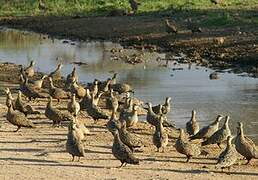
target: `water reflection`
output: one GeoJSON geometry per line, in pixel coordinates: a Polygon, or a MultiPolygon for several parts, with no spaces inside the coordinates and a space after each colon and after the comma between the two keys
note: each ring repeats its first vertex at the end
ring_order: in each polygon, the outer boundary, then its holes
{"type": "MultiPolygon", "coordinates": [[[[87,82],[91,81],[95,78],[104,79],[112,75],[110,72],[118,72],[120,81],[131,83],[135,89],[136,96],[141,98],[145,101],[151,101],[155,104],[164,101],[164,97],[168,96],[172,96],[173,109],[170,118],[174,120],[178,126],[183,127],[190,118],[191,111],[194,107],[198,112],[197,116],[202,125],[206,125],[215,118],[217,114],[231,115],[231,122],[234,132],[237,121],[244,121],[247,134],[255,136],[258,143],[257,133],[258,118],[258,80],[246,77],[242,77],[226,73],[221,75],[221,79],[213,81],[208,78],[211,70],[203,68],[196,69],[195,65],[191,65],[190,69],[188,65],[182,66],[167,62],[167,68],[158,66],[159,63],[155,61],[148,61],[149,63],[138,65],[128,65],[122,62],[110,60],[110,49],[114,47],[120,47],[120,45],[109,42],[69,42],[63,43],[62,40],[55,40],[49,39],[44,36],[33,33],[25,33],[13,30],[5,30],[0,33],[0,57],[1,61],[7,61],[27,65],[32,58],[36,61],[36,66],[37,70],[49,73],[61,62],[65,65],[62,71],[64,76],[71,71],[74,61],[80,61],[88,64],[78,67],[78,72],[81,82],[87,82]],[[184,69],[181,71],[173,71],[172,69],[179,67],[184,69]]],[[[153,54],[149,57],[154,60],[159,56],[165,55],[153,54]]]]}

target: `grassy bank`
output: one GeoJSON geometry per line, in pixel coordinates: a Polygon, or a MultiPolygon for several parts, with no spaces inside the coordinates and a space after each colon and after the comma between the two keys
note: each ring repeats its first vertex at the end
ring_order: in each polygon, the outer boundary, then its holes
{"type": "MultiPolygon", "coordinates": [[[[38,0],[0,0],[0,16],[25,16],[48,15],[87,15],[102,15],[106,14],[109,10],[118,8],[125,9],[129,10],[130,8],[127,0],[43,0],[45,4],[48,9],[44,12],[38,8],[38,0]]],[[[216,5],[210,2],[210,0],[138,0],[142,4],[139,8],[139,14],[143,13],[147,13],[157,11],[164,11],[168,9],[185,10],[215,9],[222,9],[226,10],[239,9],[246,9],[255,8],[258,4],[258,0],[250,0],[246,1],[240,0],[225,0],[225,2],[219,5],[216,5]]]]}

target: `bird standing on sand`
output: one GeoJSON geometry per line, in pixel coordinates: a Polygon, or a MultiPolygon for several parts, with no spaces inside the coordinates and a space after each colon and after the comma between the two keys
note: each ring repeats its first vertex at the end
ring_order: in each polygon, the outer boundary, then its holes
{"type": "Polygon", "coordinates": [[[32,82],[33,87],[39,89],[41,89],[43,84],[44,79],[48,76],[47,75],[43,75],[40,79],[32,82]]]}
{"type": "Polygon", "coordinates": [[[124,122],[121,123],[121,128],[117,129],[119,130],[119,135],[122,142],[129,147],[132,151],[133,153],[135,149],[138,148],[142,147],[142,143],[139,138],[140,137],[138,137],[132,133],[128,132],[126,128],[126,123],[124,122]]]}
{"type": "Polygon", "coordinates": [[[206,141],[202,142],[202,146],[203,146],[211,144],[216,144],[221,148],[220,144],[225,141],[226,141],[228,136],[231,136],[231,132],[229,126],[229,116],[226,116],[226,117],[223,127],[215,132],[212,136],[209,137],[206,141]]]}
{"type": "Polygon", "coordinates": [[[79,77],[78,79],[78,75],[76,73],[76,67],[74,67],[71,73],[67,75],[66,82],[65,81],[66,88],[69,88],[73,81],[74,83],[74,80],[77,84],[79,77]]]}
{"type": "Polygon", "coordinates": [[[165,152],[165,149],[168,143],[168,136],[167,134],[164,130],[163,123],[164,115],[160,115],[159,117],[159,121],[158,126],[155,127],[155,132],[153,136],[153,142],[157,149],[157,152],[159,152],[159,149],[162,148],[162,152],[165,152]]]}
{"type": "Polygon", "coordinates": [[[116,115],[116,113],[117,113],[115,109],[113,109],[112,112],[111,116],[109,120],[106,125],[106,126],[110,133],[111,131],[112,135],[115,131],[119,129],[121,125],[120,126],[120,122],[116,115]]]}
{"type": "Polygon", "coordinates": [[[166,32],[170,34],[171,33],[177,34],[178,32],[178,30],[176,26],[169,23],[168,19],[165,20],[166,26],[166,32]]]}
{"type": "Polygon", "coordinates": [[[13,101],[14,99],[9,88],[7,88],[5,89],[6,97],[6,106],[9,107],[10,105],[11,103],[12,105],[15,110],[15,105],[13,101]]]}
{"type": "Polygon", "coordinates": [[[121,164],[120,168],[121,167],[126,166],[127,162],[129,164],[133,164],[138,165],[139,163],[139,159],[136,158],[133,154],[133,153],[128,146],[126,146],[121,140],[118,132],[117,130],[113,132],[114,139],[112,149],[112,153],[116,159],[120,160],[121,164]]]}
{"type": "Polygon", "coordinates": [[[199,130],[199,124],[196,119],[196,111],[194,110],[192,110],[192,115],[191,120],[186,123],[186,129],[188,134],[191,135],[195,135],[199,130]]]}
{"type": "Polygon", "coordinates": [[[52,97],[49,97],[49,100],[46,107],[45,112],[45,116],[49,119],[53,121],[53,126],[57,125],[61,125],[61,122],[64,121],[72,121],[74,118],[71,114],[63,112],[57,109],[52,106],[52,97]]]}
{"type": "Polygon", "coordinates": [[[50,77],[54,80],[58,80],[62,78],[61,71],[61,69],[63,65],[60,63],[59,65],[58,63],[57,69],[56,67],[55,71],[52,72],[47,76],[50,77]]]}
{"type": "Polygon", "coordinates": [[[49,77],[50,86],[49,89],[49,93],[51,96],[52,97],[58,100],[58,104],[60,101],[60,99],[68,99],[70,95],[70,93],[63,90],[63,89],[55,87],[53,83],[53,81],[51,77],[49,77]]]}
{"type": "Polygon", "coordinates": [[[12,124],[18,127],[14,132],[18,132],[18,131],[21,127],[34,128],[35,128],[35,126],[30,120],[26,118],[24,114],[18,111],[14,111],[12,104],[13,103],[9,104],[7,113],[6,117],[7,121],[8,121],[12,124]]]}
{"type": "MultiPolygon", "coordinates": [[[[161,109],[161,113],[164,114],[168,114],[170,111],[171,107],[170,103],[171,99],[171,97],[166,97],[165,102],[162,106],[161,109]]],[[[158,106],[153,106],[152,109],[154,113],[159,114],[160,112],[160,105],[156,105],[158,106]]]]}
{"type": "Polygon", "coordinates": [[[16,98],[15,105],[15,110],[17,110],[21,112],[26,116],[29,114],[40,114],[40,112],[39,111],[35,111],[31,105],[27,104],[25,104],[22,100],[22,94],[20,90],[18,92],[17,100],[16,98]]]}
{"type": "Polygon", "coordinates": [[[200,147],[196,144],[192,143],[187,140],[183,129],[180,129],[180,135],[176,142],[176,146],[175,144],[176,149],[178,152],[187,156],[187,161],[185,162],[189,162],[189,161],[193,156],[197,156],[201,154],[201,152],[200,147]]]}
{"type": "Polygon", "coordinates": [[[191,140],[198,139],[206,139],[213,135],[218,129],[219,127],[219,122],[221,121],[222,117],[221,115],[218,115],[215,121],[210,124],[211,125],[206,126],[201,129],[194,135],[190,137],[191,140]]]}
{"type": "Polygon", "coordinates": [[[74,116],[77,116],[80,110],[80,104],[76,101],[75,94],[73,94],[71,99],[72,100],[68,102],[67,107],[68,111],[74,116]]]}
{"type": "Polygon", "coordinates": [[[35,62],[33,61],[31,61],[29,66],[28,67],[24,69],[24,72],[27,77],[31,77],[34,76],[34,68],[35,62]]]}
{"type": "Polygon", "coordinates": [[[139,4],[140,5],[142,4],[140,3],[135,0],[129,0],[130,5],[132,10],[134,14],[137,12],[138,8],[139,4]]]}
{"type": "Polygon", "coordinates": [[[251,159],[255,158],[258,159],[258,151],[256,146],[254,142],[249,138],[245,136],[244,137],[243,124],[240,122],[238,123],[237,132],[238,130],[237,135],[235,141],[236,151],[237,149],[238,153],[245,157],[247,160],[247,164],[249,164],[251,160],[251,159]]]}
{"type": "Polygon", "coordinates": [[[78,157],[78,161],[80,161],[80,157],[84,157],[85,155],[83,144],[79,137],[76,131],[78,131],[78,130],[75,123],[72,121],[71,121],[68,127],[68,132],[67,136],[66,149],[67,152],[72,155],[72,161],[74,161],[74,157],[76,156],[78,157]]]}
{"type": "Polygon", "coordinates": [[[227,168],[229,169],[236,161],[238,156],[238,154],[236,150],[234,145],[231,144],[232,138],[230,134],[227,138],[227,146],[225,150],[219,155],[219,157],[216,167],[218,167],[222,169],[227,168]]]}
{"type": "Polygon", "coordinates": [[[78,97],[80,99],[81,99],[86,95],[86,91],[84,87],[80,85],[78,85],[75,79],[74,79],[71,84],[70,87],[71,92],[75,94],[77,98],[78,97]]]}

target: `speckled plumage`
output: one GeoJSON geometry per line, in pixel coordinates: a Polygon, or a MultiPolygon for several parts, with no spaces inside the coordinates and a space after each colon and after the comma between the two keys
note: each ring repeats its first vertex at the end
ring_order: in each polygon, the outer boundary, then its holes
{"type": "Polygon", "coordinates": [[[72,82],[76,81],[74,82],[78,82],[78,78],[79,79],[77,74],[76,73],[76,68],[74,67],[71,73],[67,75],[65,84],[66,88],[68,88],[69,90],[69,88],[72,83],[72,82]]]}
{"type": "Polygon", "coordinates": [[[57,69],[56,67],[55,71],[52,72],[47,76],[50,77],[54,80],[58,80],[62,78],[61,71],[61,69],[63,65],[60,63],[59,65],[58,63],[57,69]]]}
{"type": "Polygon", "coordinates": [[[180,135],[176,142],[175,146],[177,151],[182,154],[183,154],[187,156],[187,161],[185,162],[189,162],[189,161],[193,156],[197,156],[201,154],[200,146],[196,144],[192,143],[186,139],[185,134],[183,129],[180,129],[180,135]]]}
{"type": "Polygon", "coordinates": [[[132,110],[128,111],[122,111],[120,117],[120,121],[125,121],[126,123],[126,127],[132,127],[136,125],[139,119],[138,118],[138,111],[137,113],[138,106],[134,104],[132,107],[132,110]]]}
{"type": "Polygon", "coordinates": [[[49,100],[46,107],[45,112],[45,116],[49,119],[53,121],[53,126],[56,125],[60,125],[62,121],[71,121],[73,120],[73,116],[68,113],[63,112],[57,109],[52,106],[52,99],[53,98],[49,97],[49,100]]]}
{"type": "Polygon", "coordinates": [[[133,153],[128,146],[126,146],[121,140],[118,131],[116,131],[113,133],[114,139],[112,149],[112,153],[116,159],[120,160],[121,164],[120,168],[121,167],[125,164],[126,166],[127,162],[129,164],[139,164],[139,159],[136,158],[133,154],[133,153]]]}
{"type": "Polygon", "coordinates": [[[86,108],[86,110],[89,116],[90,115],[96,122],[96,120],[101,119],[108,119],[110,118],[109,115],[94,103],[94,99],[92,97],[90,105],[86,108]]]}
{"type": "Polygon", "coordinates": [[[218,129],[219,127],[219,122],[221,121],[222,117],[221,115],[218,115],[215,121],[213,122],[209,125],[202,128],[194,135],[190,137],[191,140],[198,139],[206,139],[213,135],[218,129]]]}
{"type": "Polygon", "coordinates": [[[7,121],[8,121],[12,124],[18,127],[16,131],[14,132],[16,132],[22,127],[35,128],[35,126],[30,120],[26,118],[24,114],[18,111],[13,110],[12,104],[11,103],[8,107],[8,110],[6,116],[7,121]]]}
{"type": "Polygon", "coordinates": [[[238,130],[237,135],[235,140],[235,144],[237,152],[243,156],[247,159],[247,164],[252,160],[250,159],[256,158],[257,160],[258,156],[258,151],[256,146],[254,142],[249,138],[245,136],[244,137],[243,125],[240,121],[238,124],[238,130]]]}
{"type": "Polygon", "coordinates": [[[80,104],[80,108],[82,109],[86,109],[89,108],[89,107],[91,104],[92,99],[90,93],[89,89],[86,89],[86,94],[79,103],[80,104]]]}
{"type": "MultiPolygon", "coordinates": [[[[159,122],[160,114],[159,115],[154,113],[152,109],[152,105],[149,101],[147,104],[148,106],[148,110],[146,118],[146,121],[150,124],[154,126],[158,126],[159,122]]],[[[171,127],[175,128],[174,124],[172,122],[168,122],[167,118],[164,115],[163,118],[164,116],[163,122],[163,126],[166,127],[171,127]]]]}
{"type": "Polygon", "coordinates": [[[120,127],[119,130],[119,135],[122,142],[126,145],[134,152],[134,149],[137,148],[141,147],[142,145],[142,143],[139,138],[135,135],[127,131],[126,127],[126,123],[122,123],[121,129],[120,127]]]}
{"type": "Polygon", "coordinates": [[[86,89],[82,86],[77,84],[77,83],[74,79],[73,82],[71,84],[71,89],[70,87],[71,92],[75,94],[77,98],[78,97],[80,99],[82,99],[86,94],[86,89]]]}
{"type": "Polygon", "coordinates": [[[78,161],[80,160],[80,157],[84,157],[85,155],[83,144],[81,140],[78,136],[77,132],[78,130],[75,123],[72,121],[71,121],[68,127],[68,132],[67,136],[66,149],[67,152],[72,155],[73,159],[71,160],[73,161],[75,156],[77,156],[79,158],[78,161]]]}
{"type": "Polygon", "coordinates": [[[155,114],[160,114],[160,112],[164,114],[168,114],[170,112],[171,108],[171,103],[170,105],[171,97],[166,97],[165,102],[162,106],[158,105],[157,106],[153,106],[152,109],[155,114]]]}
{"type": "Polygon", "coordinates": [[[72,100],[68,102],[67,107],[68,111],[74,116],[77,116],[80,110],[80,104],[76,101],[75,94],[73,94],[71,99],[72,100]]]}
{"type": "Polygon", "coordinates": [[[189,120],[186,124],[186,129],[188,134],[191,135],[196,135],[194,134],[198,133],[199,129],[199,124],[196,119],[196,112],[194,109],[192,112],[192,116],[190,120],[190,122],[189,120]]]}
{"type": "Polygon", "coordinates": [[[113,109],[112,114],[109,120],[110,121],[108,121],[106,126],[110,133],[111,131],[112,135],[115,131],[119,129],[121,125],[120,126],[120,121],[118,119],[116,115],[116,110],[113,109]]]}
{"type": "Polygon", "coordinates": [[[27,77],[33,77],[35,72],[34,71],[34,66],[35,62],[33,61],[31,61],[29,66],[28,67],[24,69],[24,72],[27,77]]]}
{"type": "Polygon", "coordinates": [[[32,84],[34,88],[38,88],[38,89],[42,88],[43,83],[44,79],[48,76],[47,75],[43,75],[39,80],[36,80],[32,82],[32,84]]]}
{"type": "Polygon", "coordinates": [[[18,91],[18,95],[16,100],[15,103],[15,110],[17,110],[23,113],[24,113],[25,117],[26,116],[29,114],[40,114],[40,112],[39,111],[35,111],[32,106],[28,105],[30,104],[26,104],[22,101],[21,92],[22,91],[18,91]]]}
{"type": "Polygon", "coordinates": [[[55,87],[53,83],[53,81],[51,77],[49,79],[50,83],[49,94],[50,94],[52,98],[54,98],[58,100],[59,103],[60,99],[68,99],[70,97],[70,93],[63,90],[63,89],[55,87]]]}
{"type": "Polygon", "coordinates": [[[153,143],[156,147],[158,152],[161,147],[163,152],[164,152],[166,147],[168,143],[168,136],[166,132],[164,131],[163,122],[164,119],[164,115],[160,115],[159,117],[159,121],[157,126],[155,127],[155,131],[153,137],[153,143]]]}
{"type": "Polygon", "coordinates": [[[231,144],[232,138],[230,134],[227,138],[227,145],[226,149],[222,152],[221,153],[219,156],[218,161],[216,167],[219,167],[223,169],[224,168],[228,168],[233,165],[236,161],[238,156],[237,153],[237,152],[234,145],[231,144]]]}
{"type": "Polygon", "coordinates": [[[208,145],[211,144],[218,144],[218,145],[220,148],[220,144],[227,140],[227,137],[232,135],[231,134],[231,133],[228,122],[229,122],[229,116],[226,116],[226,119],[224,124],[223,127],[216,131],[213,135],[209,137],[206,141],[202,142],[202,146],[208,145]]]}
{"type": "Polygon", "coordinates": [[[39,98],[46,98],[48,97],[48,93],[40,89],[28,85],[28,79],[25,77],[24,81],[23,78],[24,78],[21,74],[20,90],[25,96],[29,98],[29,100],[39,98]]]}
{"type": "Polygon", "coordinates": [[[128,84],[125,83],[121,84],[117,84],[119,83],[115,84],[112,84],[111,87],[112,89],[120,94],[128,92],[133,92],[133,88],[128,84]]]}

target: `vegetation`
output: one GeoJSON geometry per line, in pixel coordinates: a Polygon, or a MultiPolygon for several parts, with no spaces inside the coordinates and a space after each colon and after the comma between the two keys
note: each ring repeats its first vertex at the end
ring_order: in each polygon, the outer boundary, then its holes
{"type": "MultiPolygon", "coordinates": [[[[111,9],[130,9],[129,7],[128,0],[42,0],[47,7],[48,7],[48,11],[43,11],[38,8],[38,0],[0,0],[0,16],[24,16],[47,15],[86,15],[102,15],[111,9]]],[[[222,9],[226,10],[239,9],[244,9],[255,8],[258,4],[258,0],[225,0],[223,4],[217,5],[210,2],[210,0],[138,0],[142,4],[139,8],[139,14],[152,12],[159,11],[164,11],[169,9],[184,10],[193,10],[216,9],[222,9]]]]}
{"type": "MultiPolygon", "coordinates": [[[[258,23],[258,13],[256,9],[258,6],[258,0],[224,0],[223,4],[215,5],[209,0],[138,0],[141,4],[137,13],[137,15],[163,15],[163,17],[172,17],[180,21],[189,18],[191,18],[194,23],[202,27],[210,27],[215,26],[219,27],[245,25],[254,25],[258,23]]],[[[43,10],[39,8],[39,0],[0,0],[0,16],[4,17],[7,16],[12,16],[16,17],[25,16],[88,16],[101,16],[106,15],[113,9],[122,9],[130,11],[128,0],[42,0],[47,9],[43,10]]]]}

